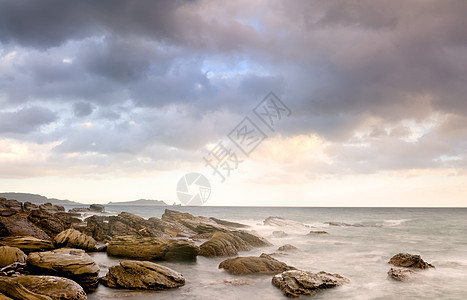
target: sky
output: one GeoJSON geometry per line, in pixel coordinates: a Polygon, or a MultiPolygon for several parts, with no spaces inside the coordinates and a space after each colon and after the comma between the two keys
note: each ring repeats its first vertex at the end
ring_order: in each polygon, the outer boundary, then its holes
{"type": "Polygon", "coordinates": [[[177,192],[179,180],[189,173],[200,173],[209,181],[211,190],[205,205],[308,206],[467,206],[467,1],[409,0],[239,1],[59,0],[0,0],[0,191],[34,193],[86,203],[103,203],[144,198],[180,203],[177,192]]]}

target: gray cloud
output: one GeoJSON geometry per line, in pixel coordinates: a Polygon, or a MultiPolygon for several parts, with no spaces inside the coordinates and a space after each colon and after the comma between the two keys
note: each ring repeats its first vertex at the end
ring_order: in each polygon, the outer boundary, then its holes
{"type": "Polygon", "coordinates": [[[11,112],[4,112],[0,113],[0,132],[6,134],[12,133],[16,133],[21,134],[28,133],[37,129],[42,125],[45,125],[55,121],[57,119],[57,115],[53,112],[47,108],[41,107],[29,107],[17,111],[11,112]]]}

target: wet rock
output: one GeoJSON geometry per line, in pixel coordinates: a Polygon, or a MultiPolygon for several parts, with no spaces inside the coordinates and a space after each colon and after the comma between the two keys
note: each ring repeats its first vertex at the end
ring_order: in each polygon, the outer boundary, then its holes
{"type": "Polygon", "coordinates": [[[162,238],[148,237],[124,236],[119,236],[112,239],[107,248],[107,254],[109,255],[130,258],[148,260],[163,260],[176,261],[195,260],[199,252],[199,247],[195,246],[194,243],[186,240],[178,240],[162,238]]]}
{"type": "Polygon", "coordinates": [[[1,246],[0,249],[0,267],[4,267],[14,263],[17,262],[24,263],[26,260],[26,256],[23,251],[16,247],[5,246],[1,246]]]}
{"type": "Polygon", "coordinates": [[[16,200],[10,199],[11,200],[4,198],[0,198],[0,209],[6,209],[4,210],[10,209],[18,212],[19,211],[22,209],[22,203],[16,200]]]}
{"type": "Polygon", "coordinates": [[[288,236],[288,234],[283,231],[273,231],[272,234],[273,237],[276,238],[284,238],[288,236]]]}
{"type": "Polygon", "coordinates": [[[0,276],[17,277],[25,274],[29,274],[29,272],[27,269],[27,264],[24,262],[15,262],[2,268],[0,268],[0,276]]]}
{"type": "Polygon", "coordinates": [[[7,209],[3,208],[0,208],[0,217],[8,217],[16,214],[17,212],[18,214],[18,211],[13,209],[5,208],[7,209]]]}
{"type": "Polygon", "coordinates": [[[411,279],[414,273],[412,270],[406,269],[401,269],[391,268],[388,272],[388,277],[397,281],[407,281],[411,279]]]}
{"type": "Polygon", "coordinates": [[[12,247],[16,247],[20,249],[25,253],[36,252],[46,251],[54,249],[53,243],[49,240],[44,240],[40,239],[30,236],[24,236],[22,237],[9,237],[0,239],[0,245],[8,246],[12,247]]]}
{"type": "Polygon", "coordinates": [[[272,217],[272,216],[267,218],[263,221],[264,225],[274,226],[281,227],[287,226],[296,227],[308,227],[308,226],[300,222],[283,218],[281,217],[272,217]]]}
{"type": "Polygon", "coordinates": [[[102,283],[106,286],[113,288],[139,289],[150,290],[161,290],[175,288],[185,285],[185,280],[183,275],[169,268],[147,261],[137,261],[125,260],[120,262],[120,265],[111,267],[106,275],[102,280],[102,283]]]}
{"type": "Polygon", "coordinates": [[[229,233],[223,232],[217,232],[213,234],[211,239],[200,246],[200,250],[199,255],[204,256],[210,257],[221,256],[234,256],[238,254],[238,251],[248,251],[254,248],[249,244],[240,238],[229,233]]]}
{"type": "Polygon", "coordinates": [[[14,299],[29,300],[76,300],[84,300],[88,298],[82,287],[72,280],[64,278],[52,276],[38,276],[29,275],[13,278],[0,278],[0,292],[9,297],[14,299]]]}
{"type": "Polygon", "coordinates": [[[413,268],[422,269],[434,268],[434,266],[428,263],[427,263],[422,259],[421,259],[420,255],[414,255],[406,253],[400,253],[395,255],[390,259],[388,263],[399,267],[413,268]]]}
{"type": "Polygon", "coordinates": [[[276,250],[281,251],[286,251],[284,252],[292,251],[296,251],[300,250],[298,248],[294,246],[289,244],[284,244],[286,245],[281,246],[276,250]]]}
{"type": "Polygon", "coordinates": [[[328,232],[324,231],[311,231],[306,235],[309,236],[318,235],[329,234],[328,232]]]}
{"type": "Polygon", "coordinates": [[[23,209],[26,211],[30,211],[39,209],[39,207],[35,204],[29,202],[25,202],[24,204],[23,202],[23,209]]]}
{"type": "Polygon", "coordinates": [[[49,213],[64,212],[65,210],[63,206],[58,205],[54,205],[51,203],[45,203],[40,205],[39,206],[39,210],[41,210],[49,213]]]}
{"type": "Polygon", "coordinates": [[[302,295],[312,295],[319,291],[319,290],[337,287],[349,282],[348,279],[338,274],[332,274],[325,272],[314,273],[300,270],[293,270],[289,271],[286,271],[280,274],[275,275],[272,280],[273,285],[281,289],[285,296],[290,297],[298,297],[302,295]]]}
{"type": "Polygon", "coordinates": [[[98,204],[91,204],[90,207],[90,211],[95,212],[101,213],[105,211],[105,209],[104,205],[98,204]]]}
{"type": "Polygon", "coordinates": [[[59,275],[73,280],[82,286],[86,291],[97,287],[98,281],[99,268],[95,261],[90,256],[86,254],[84,250],[78,249],[63,248],[51,251],[43,252],[35,252],[28,255],[27,259],[27,263],[30,267],[32,272],[42,274],[59,275]]]}
{"type": "MultiPolygon", "coordinates": [[[[72,224],[68,224],[58,217],[51,213],[46,210],[34,210],[29,214],[28,219],[30,221],[45,232],[49,236],[53,238],[59,233],[69,228],[72,224]]],[[[56,212],[59,213],[58,209],[56,212]]]]}
{"type": "Polygon", "coordinates": [[[107,217],[94,215],[85,219],[86,225],[84,232],[86,234],[93,237],[96,241],[101,241],[110,240],[111,238],[109,230],[109,221],[108,223],[109,218],[107,217]]]}
{"type": "Polygon", "coordinates": [[[230,258],[225,260],[219,264],[219,269],[225,269],[228,273],[237,275],[240,274],[277,274],[283,272],[287,270],[291,270],[296,269],[288,265],[275,259],[269,255],[263,253],[258,257],[244,257],[230,258]]]}
{"type": "Polygon", "coordinates": [[[0,231],[2,236],[32,236],[41,239],[50,239],[46,232],[34,224],[28,219],[28,215],[24,213],[18,213],[7,217],[0,217],[0,231]]]}
{"type": "Polygon", "coordinates": [[[229,227],[234,228],[246,228],[250,227],[250,226],[243,224],[240,223],[223,220],[212,217],[210,219],[217,223],[218,224],[229,227]]]}
{"type": "Polygon", "coordinates": [[[65,247],[82,249],[86,251],[96,251],[96,242],[93,238],[74,229],[68,229],[58,234],[54,239],[54,243],[57,248],[61,247],[65,247]]]}

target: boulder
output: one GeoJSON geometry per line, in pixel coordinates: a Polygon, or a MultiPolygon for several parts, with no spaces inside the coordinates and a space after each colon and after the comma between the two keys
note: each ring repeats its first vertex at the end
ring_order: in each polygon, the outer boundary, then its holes
{"type": "Polygon", "coordinates": [[[17,277],[25,274],[29,274],[29,272],[27,269],[27,264],[24,262],[15,262],[2,268],[0,268],[0,276],[17,277]]]}
{"type": "Polygon", "coordinates": [[[314,273],[300,270],[293,270],[289,271],[286,271],[280,274],[275,275],[272,280],[273,285],[281,289],[285,296],[290,297],[298,297],[302,295],[312,295],[322,289],[337,287],[349,282],[348,279],[338,274],[332,274],[322,271],[318,273],[314,273]]]}
{"type": "Polygon", "coordinates": [[[186,283],[183,275],[169,268],[147,261],[137,261],[125,260],[120,262],[120,265],[111,267],[105,277],[101,281],[105,286],[113,288],[137,289],[152,290],[160,290],[180,287],[186,283]]]}
{"type": "Polygon", "coordinates": [[[128,236],[119,236],[112,239],[107,248],[107,254],[114,256],[146,260],[165,260],[174,261],[195,260],[199,252],[199,247],[195,246],[193,242],[185,240],[176,240],[163,238],[128,236]]]}
{"type": "Polygon", "coordinates": [[[16,200],[11,199],[9,200],[5,198],[0,198],[0,209],[12,209],[10,210],[20,211],[22,208],[22,203],[16,200]]]}
{"type": "Polygon", "coordinates": [[[63,248],[51,251],[43,252],[35,252],[28,255],[27,259],[27,263],[32,272],[41,274],[60,275],[66,277],[75,281],[82,286],[86,291],[97,287],[98,283],[98,276],[100,269],[94,260],[81,249],[63,248]]]}
{"type": "Polygon", "coordinates": [[[388,277],[397,281],[406,281],[410,280],[414,273],[412,270],[406,269],[401,269],[391,268],[388,272],[388,277]]]}
{"type": "Polygon", "coordinates": [[[200,250],[199,255],[204,256],[210,257],[221,256],[234,256],[238,254],[238,251],[250,251],[253,247],[249,244],[240,238],[230,233],[222,232],[217,232],[212,235],[210,240],[204,243],[200,246],[200,250]]]}
{"type": "Polygon", "coordinates": [[[328,232],[324,231],[311,231],[306,235],[308,236],[319,235],[328,234],[328,232]]]}
{"type": "Polygon", "coordinates": [[[104,205],[98,204],[91,204],[89,210],[90,208],[90,211],[94,212],[101,213],[105,211],[105,209],[104,205]]]}
{"type": "Polygon", "coordinates": [[[18,213],[7,217],[0,217],[0,232],[2,236],[31,236],[35,237],[39,239],[51,239],[46,232],[34,224],[28,219],[28,215],[24,213],[18,213]]]}
{"type": "Polygon", "coordinates": [[[420,255],[414,255],[406,253],[398,253],[391,258],[388,263],[399,267],[413,268],[422,269],[435,268],[434,266],[428,263],[427,263],[422,259],[421,259],[420,255]]]}
{"type": "Polygon", "coordinates": [[[14,278],[0,278],[0,293],[5,295],[14,299],[27,300],[86,300],[87,296],[82,287],[72,280],[64,278],[52,276],[38,276],[28,275],[14,278]]]}
{"type": "Polygon", "coordinates": [[[285,244],[285,245],[279,247],[278,250],[279,251],[295,251],[299,250],[298,248],[294,246],[289,244],[285,244]]]}
{"type": "Polygon", "coordinates": [[[49,240],[44,240],[40,239],[30,236],[24,236],[22,237],[9,237],[0,239],[0,245],[15,247],[20,249],[26,253],[35,252],[46,251],[54,249],[53,243],[49,240]]]}
{"type": "Polygon", "coordinates": [[[258,257],[244,257],[230,258],[223,261],[219,264],[219,269],[225,269],[228,273],[237,275],[240,274],[277,274],[283,272],[287,270],[294,270],[295,268],[288,265],[275,259],[269,255],[263,253],[258,257]]]}
{"type": "Polygon", "coordinates": [[[272,234],[273,237],[276,238],[284,238],[288,236],[288,234],[286,232],[282,231],[273,231],[272,234]]]}
{"type": "Polygon", "coordinates": [[[86,234],[93,237],[96,241],[103,241],[110,240],[111,238],[109,230],[109,217],[99,216],[95,215],[85,219],[86,225],[84,232],[86,234]]]}
{"type": "Polygon", "coordinates": [[[49,213],[64,212],[65,210],[63,206],[58,205],[54,205],[50,203],[45,203],[40,205],[39,206],[39,210],[41,210],[49,213]]]}
{"type": "Polygon", "coordinates": [[[212,217],[210,219],[217,223],[218,224],[229,227],[234,228],[247,228],[251,226],[243,224],[240,223],[223,220],[212,217]]]}
{"type": "MultiPolygon", "coordinates": [[[[40,228],[49,236],[53,238],[59,233],[69,228],[70,228],[71,224],[67,223],[62,219],[46,210],[32,210],[27,219],[36,225],[36,226],[40,228]]],[[[57,209],[56,213],[60,212],[57,209]]]]}
{"type": "Polygon", "coordinates": [[[86,251],[96,251],[96,242],[93,238],[74,229],[68,229],[58,234],[54,239],[55,245],[57,248],[61,247],[65,247],[82,249],[86,251]]]}
{"type": "Polygon", "coordinates": [[[26,256],[23,251],[22,252],[19,248],[7,246],[0,246],[0,267],[4,267],[7,266],[16,262],[24,263],[26,260],[26,256]]]}
{"type": "Polygon", "coordinates": [[[23,209],[26,211],[36,210],[40,208],[35,204],[28,202],[24,202],[23,205],[23,209]]]}

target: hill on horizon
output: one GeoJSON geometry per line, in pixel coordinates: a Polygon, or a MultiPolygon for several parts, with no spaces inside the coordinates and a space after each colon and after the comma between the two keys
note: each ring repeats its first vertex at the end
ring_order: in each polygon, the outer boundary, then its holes
{"type": "Polygon", "coordinates": [[[37,194],[26,193],[8,192],[3,192],[5,193],[0,193],[0,197],[17,200],[21,202],[29,202],[35,204],[40,204],[49,202],[53,204],[60,204],[58,205],[67,204],[83,204],[81,203],[69,200],[63,200],[54,198],[50,198],[37,194]]]}
{"type": "Polygon", "coordinates": [[[161,200],[142,199],[138,199],[138,200],[131,201],[113,202],[112,201],[104,205],[132,205],[151,206],[166,206],[170,205],[161,200]]]}

